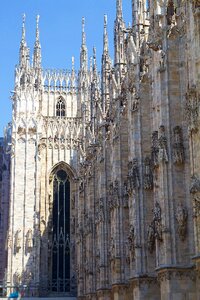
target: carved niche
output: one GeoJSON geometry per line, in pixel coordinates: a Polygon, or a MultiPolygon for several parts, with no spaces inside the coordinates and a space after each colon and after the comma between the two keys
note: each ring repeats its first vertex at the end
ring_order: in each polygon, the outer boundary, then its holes
{"type": "Polygon", "coordinates": [[[188,214],[187,209],[180,204],[179,204],[176,210],[176,217],[178,228],[178,234],[181,240],[184,241],[186,236],[187,230],[187,224],[188,214]]]}
{"type": "Polygon", "coordinates": [[[136,158],[133,159],[133,160],[128,163],[128,188],[129,194],[132,194],[132,191],[138,189],[139,189],[140,185],[139,175],[139,171],[138,162],[136,158]]]}
{"type": "Polygon", "coordinates": [[[147,190],[152,190],[153,188],[153,181],[152,164],[151,160],[147,155],[144,161],[144,189],[147,190]]]}
{"type": "Polygon", "coordinates": [[[164,162],[167,163],[168,161],[167,144],[167,140],[165,132],[165,128],[162,124],[159,129],[159,160],[160,162],[164,162]]]}
{"type": "Polygon", "coordinates": [[[190,133],[194,132],[195,134],[198,130],[199,124],[199,108],[200,98],[197,92],[196,86],[194,84],[188,91],[186,94],[186,104],[185,108],[186,112],[186,117],[188,124],[188,128],[190,133]]]}
{"type": "Polygon", "coordinates": [[[182,164],[184,161],[184,148],[183,141],[182,128],[180,126],[176,126],[175,128],[174,126],[173,132],[174,136],[173,134],[174,141],[173,146],[173,160],[175,164],[182,164]]]}

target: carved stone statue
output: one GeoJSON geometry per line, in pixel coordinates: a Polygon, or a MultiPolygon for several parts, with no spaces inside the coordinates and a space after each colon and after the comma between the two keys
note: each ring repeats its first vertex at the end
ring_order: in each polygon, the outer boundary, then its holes
{"type": "Polygon", "coordinates": [[[154,249],[155,245],[155,229],[154,222],[153,222],[148,226],[147,235],[147,239],[148,249],[150,253],[152,253],[154,249]]]}
{"type": "Polygon", "coordinates": [[[178,225],[178,233],[181,240],[184,241],[186,236],[187,230],[187,222],[188,216],[187,209],[180,204],[179,204],[176,210],[176,218],[178,225]]]}
{"type": "Polygon", "coordinates": [[[129,196],[127,183],[125,180],[123,188],[123,206],[124,208],[128,208],[129,206],[129,196]]]}
{"type": "Polygon", "coordinates": [[[174,134],[173,152],[173,160],[175,164],[182,164],[184,161],[184,148],[183,143],[182,130],[180,126],[176,126],[173,130],[174,134]]]}
{"type": "Polygon", "coordinates": [[[152,143],[151,154],[153,167],[157,167],[159,164],[158,156],[159,154],[159,146],[158,135],[158,131],[154,131],[152,134],[152,143]]]}
{"type": "Polygon", "coordinates": [[[135,234],[134,227],[135,226],[131,225],[129,231],[128,240],[129,246],[129,250],[134,257],[135,249],[135,234]]]}
{"type": "Polygon", "coordinates": [[[159,161],[162,162],[168,162],[167,143],[167,139],[165,133],[165,128],[162,124],[159,129],[159,161]]]}
{"type": "Polygon", "coordinates": [[[133,160],[129,162],[128,167],[128,189],[129,193],[132,193],[133,189],[138,189],[140,186],[139,173],[138,162],[136,158],[134,159],[133,160]]]}
{"type": "Polygon", "coordinates": [[[191,179],[191,184],[190,193],[195,194],[200,192],[200,179],[195,175],[193,175],[191,179]]]}
{"type": "Polygon", "coordinates": [[[148,156],[145,158],[144,165],[144,189],[149,190],[153,189],[153,178],[152,167],[151,160],[148,156]]]}
{"type": "Polygon", "coordinates": [[[26,248],[27,252],[30,252],[32,250],[33,246],[33,236],[32,231],[33,230],[29,229],[26,235],[26,248]]]}
{"type": "Polygon", "coordinates": [[[155,238],[160,241],[162,241],[162,226],[161,219],[162,221],[161,212],[161,208],[158,202],[156,202],[153,210],[154,216],[153,220],[154,224],[155,234],[155,238]]]}
{"type": "Polygon", "coordinates": [[[15,253],[18,253],[21,248],[21,235],[20,237],[21,230],[20,229],[16,231],[15,236],[15,244],[14,242],[15,253]]]}
{"type": "Polygon", "coordinates": [[[186,94],[186,108],[185,106],[186,113],[186,117],[188,124],[188,128],[190,132],[196,132],[198,131],[199,123],[199,112],[200,100],[198,94],[197,96],[197,91],[196,86],[192,86],[188,91],[186,94]]]}

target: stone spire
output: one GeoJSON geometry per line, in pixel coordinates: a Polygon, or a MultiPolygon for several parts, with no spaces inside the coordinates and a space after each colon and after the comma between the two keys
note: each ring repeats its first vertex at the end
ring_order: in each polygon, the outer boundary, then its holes
{"type": "Polygon", "coordinates": [[[36,20],[36,36],[34,48],[33,66],[35,68],[36,68],[40,69],[41,67],[41,47],[39,39],[39,15],[37,15],[36,20]]]}
{"type": "Polygon", "coordinates": [[[26,66],[28,61],[29,61],[29,50],[27,46],[25,32],[25,21],[26,17],[24,13],[23,17],[22,30],[22,36],[20,44],[20,49],[19,62],[20,66],[26,67],[24,66],[26,66]]]}
{"type": "Polygon", "coordinates": [[[117,0],[116,5],[116,11],[117,13],[116,18],[121,19],[123,18],[122,9],[122,0],[117,0]]]}
{"type": "Polygon", "coordinates": [[[102,65],[101,68],[102,69],[101,76],[102,74],[101,83],[102,98],[103,112],[107,112],[106,111],[108,107],[109,97],[109,77],[111,66],[111,62],[109,52],[109,46],[107,28],[107,15],[104,15],[104,25],[103,44],[102,65]]]}
{"type": "Polygon", "coordinates": [[[125,63],[125,51],[124,47],[125,37],[125,32],[126,28],[125,24],[123,20],[122,5],[122,0],[116,0],[116,7],[117,9],[115,23],[114,35],[115,53],[115,66],[120,65],[124,65],[125,63]]]}
{"type": "Polygon", "coordinates": [[[103,55],[109,54],[108,53],[109,49],[108,44],[108,40],[107,25],[107,15],[104,15],[104,29],[103,44],[103,55]]]}
{"type": "Polygon", "coordinates": [[[80,57],[80,69],[83,71],[87,72],[87,63],[88,65],[87,56],[87,49],[86,42],[85,25],[85,19],[83,16],[82,21],[82,41],[80,57]]]}

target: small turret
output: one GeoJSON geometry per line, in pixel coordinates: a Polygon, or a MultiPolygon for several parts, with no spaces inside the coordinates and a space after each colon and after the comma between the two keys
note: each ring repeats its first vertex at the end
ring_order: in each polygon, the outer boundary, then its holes
{"type": "Polygon", "coordinates": [[[40,69],[41,67],[41,47],[39,39],[39,14],[36,18],[36,38],[34,48],[33,65],[34,68],[40,69]]]}

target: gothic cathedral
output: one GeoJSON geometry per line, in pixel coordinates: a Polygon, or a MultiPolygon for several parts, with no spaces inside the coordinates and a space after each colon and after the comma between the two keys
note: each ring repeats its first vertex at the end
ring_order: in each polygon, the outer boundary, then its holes
{"type": "Polygon", "coordinates": [[[8,292],[16,287],[26,287],[26,296],[73,296],[80,300],[200,300],[200,84],[200,0],[132,0],[132,24],[127,28],[123,19],[122,0],[117,0],[114,30],[114,64],[110,59],[107,26],[107,16],[104,16],[103,48],[101,72],[98,72],[95,47],[89,64],[87,50],[84,17],[82,21],[82,42],[80,56],[80,70],[75,71],[73,57],[71,71],[43,70],[41,64],[42,57],[39,35],[39,18],[37,18],[36,35],[33,59],[31,64],[25,33],[25,16],[23,22],[19,61],[15,71],[15,85],[12,97],[12,121],[6,129],[4,139],[0,139],[0,241],[3,246],[0,250],[0,278],[3,288],[8,292]]]}

